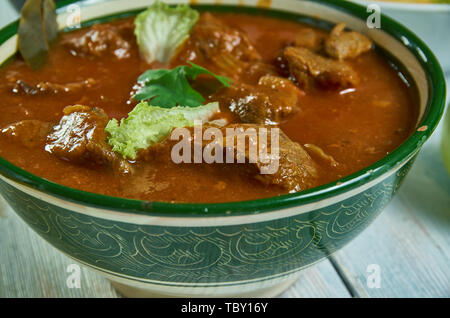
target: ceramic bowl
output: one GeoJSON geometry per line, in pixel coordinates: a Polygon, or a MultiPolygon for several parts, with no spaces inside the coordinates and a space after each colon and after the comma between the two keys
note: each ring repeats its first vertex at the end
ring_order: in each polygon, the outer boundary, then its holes
{"type": "MultiPolygon", "coordinates": [[[[406,28],[383,16],[382,29],[367,29],[366,24],[367,13],[364,7],[349,2],[334,0],[309,1],[277,0],[270,1],[214,0],[195,0],[196,8],[202,9],[259,13],[321,25],[344,21],[351,28],[367,34],[375,41],[379,49],[389,55],[408,75],[419,91],[420,116],[416,130],[401,146],[381,160],[363,170],[335,182],[302,192],[253,201],[215,204],[175,204],[115,198],[81,191],[59,185],[33,175],[0,158],[0,191],[15,211],[42,237],[55,247],[70,257],[107,277],[124,295],[133,296],[273,296],[283,291],[297,278],[301,270],[325,258],[345,245],[369,225],[394,196],[423,144],[434,130],[442,114],[445,97],[445,86],[442,71],[436,59],[428,47],[406,28]]],[[[58,18],[62,29],[74,9],[81,10],[81,22],[107,20],[134,14],[146,7],[151,1],[105,1],[58,1],[58,18]]],[[[17,51],[17,21],[0,31],[0,61],[5,61],[17,51]]]]}

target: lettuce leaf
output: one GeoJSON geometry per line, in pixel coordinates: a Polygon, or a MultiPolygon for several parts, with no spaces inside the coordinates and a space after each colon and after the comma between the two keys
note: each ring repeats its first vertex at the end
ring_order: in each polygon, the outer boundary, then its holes
{"type": "Polygon", "coordinates": [[[179,5],[172,7],[160,1],[157,1],[145,11],[139,14],[135,20],[135,33],[140,51],[143,58],[149,63],[156,61],[163,63],[167,63],[176,52],[178,48],[188,37],[191,29],[198,19],[199,15],[197,11],[190,8],[187,4],[183,5],[179,5]]]}
{"type": "Polygon", "coordinates": [[[147,102],[141,102],[129,113],[127,118],[121,119],[120,123],[115,119],[110,120],[104,130],[109,134],[108,141],[114,151],[121,154],[125,158],[136,159],[138,149],[145,149],[159,142],[167,136],[173,128],[180,127],[189,127],[194,125],[194,120],[208,120],[214,114],[219,111],[219,104],[216,102],[193,108],[180,106],[169,108],[163,108],[155,106],[149,106],[147,102]]]}

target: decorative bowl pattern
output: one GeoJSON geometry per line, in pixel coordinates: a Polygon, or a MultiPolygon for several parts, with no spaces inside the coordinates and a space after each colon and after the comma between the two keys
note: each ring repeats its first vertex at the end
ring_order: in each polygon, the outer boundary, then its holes
{"type": "MultiPolygon", "coordinates": [[[[315,2],[287,0],[249,2],[234,0],[228,0],[223,4],[248,5],[240,10],[270,14],[312,23],[345,21],[351,28],[370,34],[380,49],[386,51],[391,58],[400,62],[418,88],[421,112],[417,131],[395,151],[370,167],[333,183],[299,193],[261,200],[219,204],[174,204],[114,198],[81,191],[58,185],[30,174],[0,158],[0,192],[19,215],[41,236],[64,253],[108,277],[125,293],[133,295],[210,296],[230,296],[273,295],[281,291],[302,269],[319,261],[342,247],[364,230],[393,197],[412,164],[415,156],[434,129],[442,114],[445,97],[443,74],[433,55],[425,45],[406,29],[384,16],[382,30],[367,30],[365,26],[366,11],[363,7],[350,3],[333,0],[315,2]]],[[[108,19],[137,12],[152,1],[132,1],[92,2],[66,1],[58,2],[59,21],[63,29],[67,16],[67,6],[73,3],[80,4],[83,21],[108,19]]],[[[17,43],[17,22],[0,31],[0,61],[5,61],[15,52],[17,43]]],[[[220,6],[216,2],[199,0],[196,5],[208,5],[207,9],[230,10],[234,7],[220,6]]]]}
{"type": "Polygon", "coordinates": [[[410,166],[410,163],[400,169],[396,174],[358,194],[324,208],[293,216],[264,222],[222,226],[196,227],[145,225],[138,225],[78,214],[27,194],[4,182],[0,182],[0,190],[16,212],[40,235],[60,250],[80,261],[109,272],[150,282],[157,282],[169,284],[184,283],[208,286],[217,278],[226,275],[219,282],[229,284],[246,280],[262,280],[275,276],[285,275],[309,265],[339,249],[363,230],[389,202],[410,166]]]}

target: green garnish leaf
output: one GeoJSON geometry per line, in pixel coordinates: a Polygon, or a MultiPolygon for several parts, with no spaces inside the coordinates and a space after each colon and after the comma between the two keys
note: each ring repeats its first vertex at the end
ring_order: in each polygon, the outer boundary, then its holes
{"type": "Polygon", "coordinates": [[[108,134],[108,142],[111,146],[113,151],[119,153],[125,158],[136,159],[137,151],[141,149],[145,149],[159,142],[167,136],[173,128],[180,127],[190,127],[194,125],[194,120],[207,120],[219,110],[219,104],[215,102],[194,108],[190,107],[183,107],[163,108],[155,106],[149,106],[147,102],[141,102],[129,113],[127,118],[121,119],[120,123],[115,119],[110,120],[105,129],[108,134]]]}
{"type": "Polygon", "coordinates": [[[198,75],[205,74],[210,75],[212,76],[222,84],[227,87],[229,87],[231,83],[230,79],[226,77],[217,75],[208,70],[207,69],[188,61],[188,65],[189,63],[192,67],[190,68],[185,67],[185,72],[186,70],[187,75],[191,80],[195,80],[196,79],[198,75]]]}
{"type": "Polygon", "coordinates": [[[192,107],[196,107],[202,105],[205,99],[199,92],[192,88],[189,81],[194,81],[199,75],[204,74],[209,75],[213,77],[226,87],[230,86],[231,80],[226,77],[216,75],[204,68],[189,61],[190,66],[178,66],[170,70],[166,69],[159,69],[149,70],[143,73],[137,80],[144,86],[135,94],[134,99],[141,101],[146,100],[152,105],[156,105],[160,107],[167,108],[173,107],[180,105],[192,107]]]}
{"type": "Polygon", "coordinates": [[[44,64],[51,44],[56,38],[58,34],[58,26],[56,18],[55,5],[53,0],[27,0],[22,8],[18,31],[19,45],[19,51],[28,65],[34,69],[38,68],[44,64]]]}
{"type": "Polygon", "coordinates": [[[135,20],[135,33],[140,51],[142,57],[149,63],[156,61],[167,63],[177,51],[181,44],[188,38],[190,30],[195,24],[199,16],[198,12],[185,4],[172,7],[160,1],[157,1],[145,11],[139,14],[135,20]]]}

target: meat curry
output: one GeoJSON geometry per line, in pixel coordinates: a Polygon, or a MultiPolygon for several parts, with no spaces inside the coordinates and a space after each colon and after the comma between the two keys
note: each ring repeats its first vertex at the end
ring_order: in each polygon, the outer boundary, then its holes
{"type": "Polygon", "coordinates": [[[134,16],[61,34],[49,52],[46,64],[36,70],[31,69],[19,55],[0,69],[1,112],[0,121],[0,156],[25,170],[56,183],[86,191],[119,197],[156,201],[201,203],[240,201],[270,197],[311,188],[337,180],[368,166],[390,153],[410,135],[416,123],[417,113],[413,90],[391,62],[374,50],[371,40],[359,33],[348,30],[341,22],[328,31],[298,23],[262,15],[231,13],[202,12],[186,39],[170,60],[149,62],[143,58],[134,33],[134,16]],[[227,77],[231,83],[227,88],[208,75],[200,76],[192,82],[192,87],[201,93],[206,103],[218,101],[220,109],[208,121],[220,122],[219,127],[280,127],[280,161],[277,173],[262,176],[258,164],[174,163],[167,151],[173,144],[167,138],[142,151],[133,160],[118,154],[107,141],[108,133],[105,129],[109,120],[125,118],[138,103],[133,97],[139,89],[137,78],[149,69],[171,69],[192,62],[219,76],[227,77]]]}

